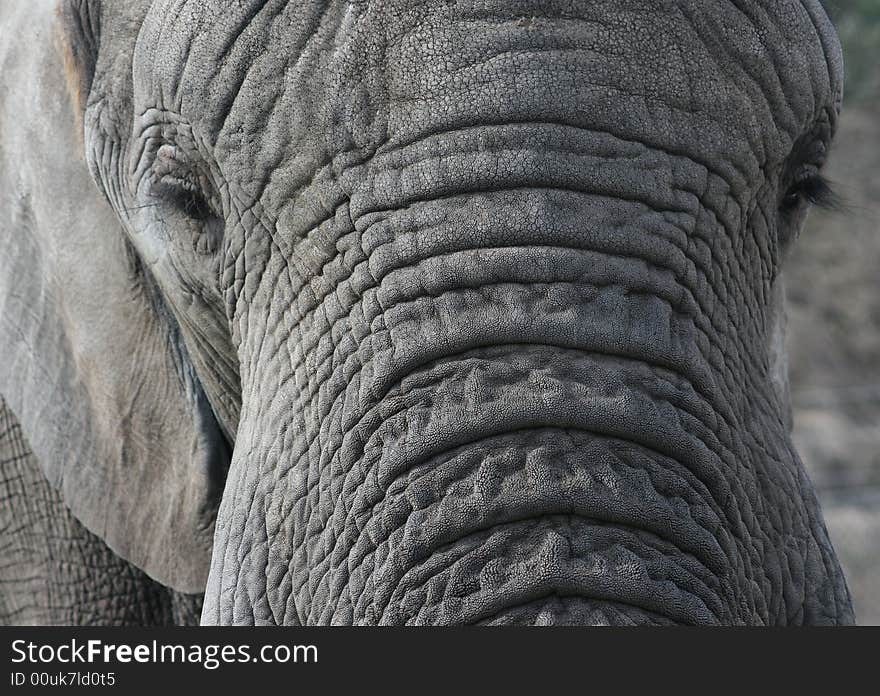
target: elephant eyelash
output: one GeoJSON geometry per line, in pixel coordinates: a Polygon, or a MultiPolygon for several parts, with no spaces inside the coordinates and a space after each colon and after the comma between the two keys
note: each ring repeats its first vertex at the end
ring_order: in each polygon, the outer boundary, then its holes
{"type": "Polygon", "coordinates": [[[818,173],[811,173],[798,179],[790,186],[783,199],[781,205],[782,212],[793,212],[803,201],[820,208],[830,210],[838,210],[841,206],[841,200],[832,187],[830,182],[825,177],[818,173]]]}
{"type": "Polygon", "coordinates": [[[154,187],[154,193],[173,205],[190,219],[199,222],[204,222],[216,216],[213,208],[207,199],[194,184],[186,180],[175,179],[174,181],[163,180],[154,187]]]}

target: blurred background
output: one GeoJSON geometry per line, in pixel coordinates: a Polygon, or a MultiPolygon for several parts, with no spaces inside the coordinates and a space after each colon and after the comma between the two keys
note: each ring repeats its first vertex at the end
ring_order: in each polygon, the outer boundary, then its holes
{"type": "Polygon", "coordinates": [[[828,0],[827,4],[836,20],[846,56],[848,79],[844,113],[827,173],[845,204],[843,212],[814,212],[789,262],[785,273],[790,303],[789,344],[796,443],[822,500],[827,525],[844,567],[855,602],[857,620],[861,624],[880,625],[880,0],[828,0]]]}

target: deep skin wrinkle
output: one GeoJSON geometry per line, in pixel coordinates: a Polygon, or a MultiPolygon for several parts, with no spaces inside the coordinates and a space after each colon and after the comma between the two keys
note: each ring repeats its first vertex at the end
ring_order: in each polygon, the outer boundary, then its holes
{"type": "MultiPolygon", "coordinates": [[[[784,355],[782,270],[811,202],[821,202],[819,177],[835,128],[842,95],[841,52],[829,20],[815,0],[604,2],[203,2],[154,0],[128,9],[125,23],[105,1],[85,34],[99,37],[82,118],[88,167],[118,217],[159,318],[180,333],[180,359],[232,451],[222,496],[208,497],[219,505],[202,621],[209,624],[554,624],[820,624],[853,622],[850,598],[811,487],[792,444],[784,355]],[[128,28],[128,54],[112,53],[107,25],[128,28]]],[[[208,503],[199,518],[210,531],[215,507],[208,503]]],[[[173,554],[153,571],[175,573],[173,554]]]]}

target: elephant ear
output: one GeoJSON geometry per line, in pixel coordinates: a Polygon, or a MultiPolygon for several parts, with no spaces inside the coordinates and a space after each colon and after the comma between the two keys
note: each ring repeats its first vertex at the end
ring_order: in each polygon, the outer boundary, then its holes
{"type": "Polygon", "coordinates": [[[80,111],[89,94],[98,47],[99,13],[97,3],[71,0],[56,12],[51,3],[0,3],[0,26],[5,39],[0,48],[0,342],[0,392],[17,415],[48,480],[57,488],[74,515],[118,554],[160,582],[182,592],[203,592],[210,562],[214,524],[230,452],[193,371],[177,327],[128,244],[116,216],[91,179],[83,154],[80,111]]]}

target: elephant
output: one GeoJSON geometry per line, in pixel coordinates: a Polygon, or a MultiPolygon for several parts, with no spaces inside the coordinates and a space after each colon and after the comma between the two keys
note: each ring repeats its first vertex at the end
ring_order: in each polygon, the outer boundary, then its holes
{"type": "Polygon", "coordinates": [[[236,625],[834,625],[854,623],[851,599],[815,493],[792,442],[785,344],[784,264],[812,206],[833,206],[835,195],[822,173],[842,106],[844,67],[836,31],[820,0],[11,0],[0,7],[0,312],[3,529],[0,609],[6,621],[236,625]]]}

